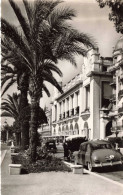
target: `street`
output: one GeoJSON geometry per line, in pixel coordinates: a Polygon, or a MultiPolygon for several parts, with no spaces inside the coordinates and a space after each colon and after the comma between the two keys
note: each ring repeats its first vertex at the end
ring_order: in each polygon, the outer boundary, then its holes
{"type": "MultiPolygon", "coordinates": [[[[99,175],[103,176],[110,179],[114,181],[116,181],[123,184],[123,165],[120,167],[108,167],[101,169],[95,170],[95,173],[99,175]]],[[[57,153],[54,155],[57,157],[63,159],[64,156],[62,144],[58,145],[57,146],[57,153]]],[[[6,144],[1,144],[1,158],[5,150],[9,149],[8,145],[7,147],[6,144]]]]}

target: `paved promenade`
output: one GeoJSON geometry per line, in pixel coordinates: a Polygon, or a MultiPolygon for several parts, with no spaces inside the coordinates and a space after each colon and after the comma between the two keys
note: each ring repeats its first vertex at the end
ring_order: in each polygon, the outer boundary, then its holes
{"type": "Polygon", "coordinates": [[[1,166],[2,182],[2,195],[34,195],[32,194],[39,195],[69,195],[67,194],[74,195],[123,195],[123,186],[120,184],[113,182],[107,180],[101,177],[96,176],[96,174],[91,174],[87,172],[84,171],[84,174],[77,174],[60,172],[56,172],[36,173],[21,175],[9,175],[9,173],[8,164],[11,163],[10,156],[10,150],[8,150],[3,161],[1,166]]]}

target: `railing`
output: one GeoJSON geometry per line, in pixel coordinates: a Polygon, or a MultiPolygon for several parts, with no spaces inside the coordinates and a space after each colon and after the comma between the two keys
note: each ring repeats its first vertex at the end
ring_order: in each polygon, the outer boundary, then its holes
{"type": "Polygon", "coordinates": [[[123,81],[123,72],[120,76],[120,80],[123,81]]]}
{"type": "Polygon", "coordinates": [[[79,114],[79,107],[78,105],[75,109],[75,110],[74,114],[77,115],[75,114],[79,114]]]}
{"type": "Polygon", "coordinates": [[[115,86],[116,86],[116,77],[115,79],[114,77],[112,82],[110,82],[110,85],[115,86]]]}
{"type": "Polygon", "coordinates": [[[62,114],[59,115],[59,120],[63,119],[62,118],[62,114]]]}
{"type": "Polygon", "coordinates": [[[112,94],[110,97],[110,100],[114,100],[112,101],[116,100],[116,94],[112,94]]]}
{"type": "Polygon", "coordinates": [[[71,112],[71,116],[75,115],[74,114],[74,108],[73,108],[69,111],[71,112]]]}
{"type": "Polygon", "coordinates": [[[118,109],[119,114],[120,113],[123,113],[123,107],[122,107],[118,109]]]}
{"type": "Polygon", "coordinates": [[[123,95],[123,90],[120,90],[118,94],[118,98],[121,98],[123,95]]]}
{"type": "Polygon", "coordinates": [[[66,117],[69,117],[69,109],[66,113],[66,117]]]}

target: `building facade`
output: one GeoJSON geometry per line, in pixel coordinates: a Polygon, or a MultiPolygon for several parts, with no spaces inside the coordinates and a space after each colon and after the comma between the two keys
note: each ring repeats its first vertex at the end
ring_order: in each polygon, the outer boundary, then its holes
{"type": "Polygon", "coordinates": [[[47,118],[47,123],[41,125],[41,126],[38,130],[38,131],[41,135],[41,136],[45,137],[43,136],[51,136],[52,132],[51,134],[52,131],[51,130],[52,126],[51,128],[51,121],[52,123],[51,118],[52,118],[51,113],[52,113],[51,110],[46,107],[45,109],[45,113],[47,118]]]}
{"type": "Polygon", "coordinates": [[[113,93],[112,96],[112,100],[111,98],[112,104],[112,109],[109,115],[112,119],[112,132],[115,132],[116,135],[118,135],[122,134],[123,137],[123,35],[118,41],[115,47],[114,46],[113,57],[113,64],[108,70],[113,76],[113,80],[111,84],[113,93]]]}
{"type": "Polygon", "coordinates": [[[85,136],[90,139],[103,138],[111,134],[111,130],[112,124],[111,117],[108,116],[112,105],[110,101],[112,93],[112,88],[110,84],[112,81],[112,74],[106,70],[113,65],[112,58],[104,58],[100,56],[98,49],[91,49],[87,51],[87,56],[83,59],[82,69],[81,73],[77,75],[65,85],[63,87],[64,94],[60,94],[55,88],[54,95],[52,105],[52,135],[70,135],[77,134],[85,136]]]}

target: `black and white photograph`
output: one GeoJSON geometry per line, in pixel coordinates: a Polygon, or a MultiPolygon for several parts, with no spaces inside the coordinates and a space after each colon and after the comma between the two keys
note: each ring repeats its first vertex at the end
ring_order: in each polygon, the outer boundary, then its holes
{"type": "Polygon", "coordinates": [[[0,81],[1,85],[1,118],[1,135],[0,139],[1,157],[1,195],[39,195],[123,195],[123,0],[1,0],[1,77],[0,81]]]}

